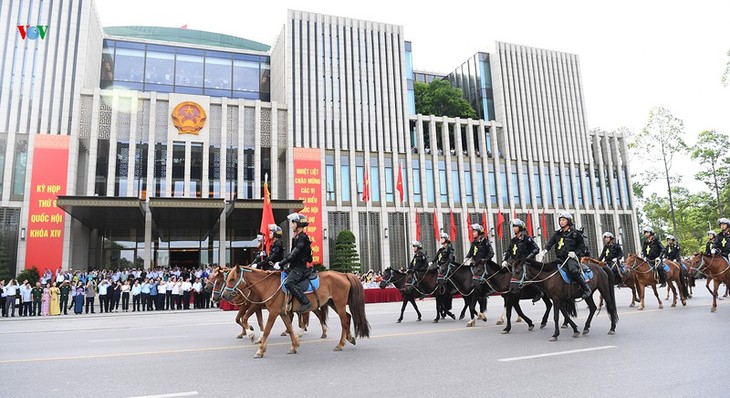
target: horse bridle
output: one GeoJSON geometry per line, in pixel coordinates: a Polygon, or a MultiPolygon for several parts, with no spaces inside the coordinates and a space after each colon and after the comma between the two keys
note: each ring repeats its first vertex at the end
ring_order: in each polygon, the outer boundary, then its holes
{"type": "Polygon", "coordinates": [[[217,279],[214,279],[213,284],[211,295],[215,295],[217,293],[219,297],[223,295],[222,294],[226,284],[225,285],[229,271],[225,271],[223,274],[223,283],[222,281],[220,290],[216,290],[217,283],[217,279]]]}

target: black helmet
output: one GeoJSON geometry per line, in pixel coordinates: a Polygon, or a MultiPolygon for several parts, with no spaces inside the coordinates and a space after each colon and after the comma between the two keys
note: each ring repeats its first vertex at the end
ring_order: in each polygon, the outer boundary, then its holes
{"type": "Polygon", "coordinates": [[[287,217],[290,222],[297,224],[298,227],[305,227],[309,224],[306,216],[303,215],[298,213],[292,213],[287,217]]]}

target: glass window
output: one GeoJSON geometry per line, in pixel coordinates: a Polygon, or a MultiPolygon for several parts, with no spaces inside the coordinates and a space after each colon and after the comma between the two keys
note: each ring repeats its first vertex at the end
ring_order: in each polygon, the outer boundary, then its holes
{"type": "Polygon", "coordinates": [[[203,144],[194,142],[195,143],[191,143],[190,170],[190,192],[194,193],[196,197],[200,198],[202,196],[203,156],[203,144]]]}
{"type": "Polygon", "coordinates": [[[611,190],[610,175],[610,171],[608,170],[604,170],[604,176],[605,192],[605,196],[607,200],[609,206],[613,206],[613,198],[611,190]]]}
{"type": "Polygon", "coordinates": [[[384,174],[385,180],[386,198],[386,202],[390,203],[394,203],[394,186],[393,177],[392,158],[385,158],[385,176],[384,174]]]}
{"type": "Polygon", "coordinates": [[[531,199],[532,197],[529,178],[529,171],[527,165],[523,165],[523,171],[522,175],[524,204],[528,206],[531,205],[531,199]]]}
{"type": "Polygon", "coordinates": [[[356,166],[357,184],[357,189],[358,201],[362,201],[364,174],[364,170],[363,166],[356,166]]]}
{"type": "Polygon", "coordinates": [[[512,185],[512,192],[514,204],[516,205],[520,204],[520,198],[519,185],[518,172],[517,168],[515,164],[511,164],[512,170],[511,169],[512,185]]]}
{"type": "Polygon", "coordinates": [[[500,185],[501,189],[501,196],[503,205],[505,206],[509,205],[509,196],[507,176],[507,167],[506,163],[502,163],[500,173],[501,181],[500,185]]]}
{"type": "Polygon", "coordinates": [[[255,171],[254,154],[254,148],[245,148],[244,151],[244,194],[244,198],[251,199],[253,198],[253,191],[255,171]]]}
{"type": "MultiPolygon", "coordinates": [[[[177,86],[198,87],[202,87],[203,83],[203,57],[201,56],[177,54],[176,63],[176,73],[175,83],[177,86]]],[[[179,92],[183,91],[175,90],[179,92]]]]}
{"type": "MultiPolygon", "coordinates": [[[[405,169],[402,168],[402,164],[405,164],[399,160],[398,166],[401,170],[402,180],[403,198],[404,202],[408,200],[408,174],[405,169]]],[[[396,200],[400,200],[400,196],[398,196],[396,200]]],[[[399,192],[398,195],[400,195],[399,192]]]]}
{"type": "Polygon", "coordinates": [[[186,164],[185,153],[185,142],[173,142],[172,165],[172,196],[176,197],[180,197],[184,195],[184,180],[186,164]]]}
{"type": "Polygon", "coordinates": [[[2,193],[3,188],[4,174],[5,168],[4,168],[6,156],[7,154],[6,150],[7,140],[7,136],[4,134],[0,134],[0,193],[2,193]]]}
{"type": "Polygon", "coordinates": [[[440,200],[442,204],[448,203],[448,188],[447,175],[445,167],[445,161],[439,161],[439,165],[440,187],[440,200]]]}
{"type": "Polygon", "coordinates": [[[415,159],[412,162],[413,173],[414,191],[414,201],[418,204],[422,203],[421,188],[421,178],[419,164],[419,160],[415,159]]]}
{"type": "Polygon", "coordinates": [[[562,180],[561,180],[559,167],[555,166],[553,172],[554,170],[554,176],[553,183],[555,184],[555,188],[557,197],[557,205],[561,207],[564,205],[563,198],[562,180]]]}
{"type": "Polygon", "coordinates": [[[340,171],[341,169],[340,180],[342,200],[345,202],[350,202],[351,200],[350,170],[349,157],[347,156],[341,156],[341,164],[340,171]]]}
{"type": "Polygon", "coordinates": [[[563,181],[566,182],[566,187],[567,187],[565,195],[567,200],[567,203],[569,207],[573,207],[573,194],[571,181],[569,169],[567,167],[563,167],[563,181]]]}
{"type": "Polygon", "coordinates": [[[368,176],[370,181],[370,194],[372,202],[380,202],[380,195],[379,178],[380,176],[378,168],[378,163],[377,158],[371,158],[370,168],[370,172],[368,176]]]}
{"type": "Polygon", "coordinates": [[[225,182],[227,185],[227,190],[226,199],[231,200],[237,198],[238,194],[237,192],[238,184],[238,147],[232,147],[234,148],[229,147],[226,151],[226,169],[225,182]]]}
{"type": "Polygon", "coordinates": [[[433,164],[432,160],[426,160],[426,173],[427,197],[428,203],[435,203],[435,187],[433,171],[433,164]]]}
{"type": "Polygon", "coordinates": [[[629,180],[627,171],[626,166],[623,166],[622,168],[623,186],[622,184],[623,189],[623,193],[625,200],[625,204],[627,208],[631,208],[631,203],[630,199],[629,192],[631,192],[631,188],[629,186],[629,180]]]}
{"type": "MultiPolygon", "coordinates": [[[[466,203],[468,204],[472,204],[474,203],[473,196],[472,175],[471,171],[467,170],[464,173],[465,191],[466,203]]],[[[483,187],[483,182],[482,185],[483,187]]]]}
{"type": "Polygon", "coordinates": [[[334,159],[332,155],[326,155],[326,166],[325,170],[326,172],[326,201],[336,201],[335,194],[336,187],[335,184],[335,172],[334,159]]]}
{"type": "Polygon", "coordinates": [[[498,201],[497,196],[496,177],[496,173],[495,173],[493,164],[489,162],[489,168],[488,172],[489,176],[490,199],[492,205],[497,205],[498,201]]]}
{"type": "Polygon", "coordinates": [[[267,64],[261,64],[260,74],[260,78],[259,91],[262,93],[270,93],[270,66],[267,64]]]}
{"type": "Polygon", "coordinates": [[[613,183],[615,188],[614,189],[615,191],[616,205],[619,206],[621,205],[621,191],[620,186],[618,180],[618,173],[617,169],[613,169],[613,183]]]}
{"type": "Polygon", "coordinates": [[[117,143],[117,147],[115,173],[115,187],[114,196],[126,196],[128,184],[128,172],[129,150],[129,143],[117,143]]]}
{"type": "Polygon", "coordinates": [[[452,192],[454,203],[461,203],[461,195],[458,168],[453,167],[455,168],[452,168],[452,175],[451,175],[453,191],[452,192]]]}
{"type": "Polygon", "coordinates": [[[231,79],[232,73],[231,69],[232,61],[229,57],[228,59],[207,56],[205,60],[205,87],[220,90],[231,90],[231,79]]]}
{"type": "Polygon", "coordinates": [[[600,185],[600,174],[598,169],[596,168],[594,171],[595,190],[596,194],[597,206],[602,206],[602,200],[603,202],[602,195],[602,191],[600,185]]]}
{"type": "Polygon", "coordinates": [[[537,166],[533,166],[533,180],[532,180],[535,193],[536,205],[541,208],[543,205],[542,195],[542,191],[540,181],[540,176],[539,171],[537,166]]]}
{"type": "Polygon", "coordinates": [[[215,146],[211,145],[209,149],[209,177],[209,197],[219,198],[221,193],[221,183],[220,179],[221,175],[221,152],[220,147],[215,146]]]}
{"type": "Polygon", "coordinates": [[[148,51],[145,70],[145,82],[154,84],[171,85],[173,84],[174,67],[174,54],[170,52],[164,52],[148,51]]]}
{"type": "Polygon", "coordinates": [[[115,50],[113,42],[108,40],[104,40],[104,44],[102,54],[102,58],[100,78],[101,81],[100,88],[104,89],[112,86],[114,78],[114,52],[115,50]]]}
{"type": "Polygon", "coordinates": [[[233,90],[255,92],[259,90],[259,82],[260,78],[259,73],[259,63],[257,62],[240,60],[233,60],[233,90]]]}
{"type": "Polygon", "coordinates": [[[117,48],[115,53],[114,72],[114,78],[116,81],[139,82],[143,82],[143,75],[145,59],[144,60],[145,53],[143,49],[137,49],[117,48]]]}
{"type": "Polygon", "coordinates": [[[552,185],[550,169],[548,165],[544,165],[544,174],[545,179],[544,181],[546,190],[545,193],[546,202],[548,206],[553,206],[553,194],[552,190],[553,186],[552,185]]]}
{"type": "Polygon", "coordinates": [[[577,198],[578,203],[580,206],[584,206],[583,190],[582,187],[583,187],[582,180],[582,175],[581,170],[579,166],[575,166],[575,174],[577,185],[576,190],[577,188],[577,198]]]}
{"type": "Polygon", "coordinates": [[[95,187],[95,195],[100,196],[106,196],[107,183],[109,159],[109,140],[103,139],[98,140],[97,151],[96,176],[95,187]]]}
{"type": "Polygon", "coordinates": [[[593,201],[593,197],[592,186],[590,182],[590,170],[587,166],[586,168],[585,166],[583,175],[585,187],[587,188],[586,190],[587,200],[587,204],[590,208],[594,206],[593,201]]]}
{"type": "Polygon", "coordinates": [[[155,143],[155,156],[154,171],[153,175],[154,179],[155,195],[158,197],[166,195],[165,191],[166,171],[167,145],[160,143],[155,143]]]}
{"type": "Polygon", "coordinates": [[[260,148],[260,153],[261,173],[262,179],[261,184],[261,191],[263,195],[263,177],[267,175],[269,176],[269,181],[271,181],[271,152],[270,148],[260,148]]]}
{"type": "Polygon", "coordinates": [[[16,135],[16,143],[14,164],[13,173],[12,192],[11,196],[14,198],[21,199],[24,195],[25,180],[26,178],[27,162],[28,142],[26,136],[16,135]]]}

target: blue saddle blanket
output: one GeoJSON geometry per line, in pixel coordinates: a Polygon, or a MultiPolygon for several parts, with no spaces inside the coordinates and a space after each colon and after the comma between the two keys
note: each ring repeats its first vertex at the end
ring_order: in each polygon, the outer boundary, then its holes
{"type": "MultiPolygon", "coordinates": [[[[320,280],[318,274],[312,273],[309,277],[299,282],[298,286],[305,293],[310,293],[319,288],[319,282],[320,280]]],[[[284,284],[288,274],[287,272],[281,272],[281,284],[282,290],[286,293],[288,293],[288,290],[284,284]]]]}
{"type": "MultiPolygon", "coordinates": [[[[664,263],[662,263],[663,268],[665,272],[669,272],[670,271],[670,267],[668,264],[664,263]]],[[[687,267],[682,263],[679,263],[684,271],[688,271],[687,267]]]]}
{"type": "MultiPolygon", "coordinates": [[[[584,279],[586,282],[590,281],[593,277],[593,273],[591,269],[584,266],[583,265],[583,270],[582,275],[584,279]]],[[[563,268],[559,268],[560,273],[563,279],[566,283],[570,284],[573,282],[569,275],[568,274],[565,269],[565,267],[561,267],[563,268]]]]}

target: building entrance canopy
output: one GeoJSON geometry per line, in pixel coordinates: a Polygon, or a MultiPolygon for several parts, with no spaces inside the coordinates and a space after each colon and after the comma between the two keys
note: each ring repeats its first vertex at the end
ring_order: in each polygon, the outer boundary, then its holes
{"type": "Polygon", "coordinates": [[[91,229],[96,229],[102,231],[113,228],[116,229],[144,229],[145,221],[144,210],[141,202],[138,198],[110,197],[59,196],[57,200],[57,206],[76,219],[91,229]]]}
{"type": "Polygon", "coordinates": [[[149,199],[149,207],[156,231],[163,241],[187,241],[199,239],[199,230],[204,236],[209,234],[218,222],[226,204],[222,198],[180,198],[154,197],[149,199]]]}

